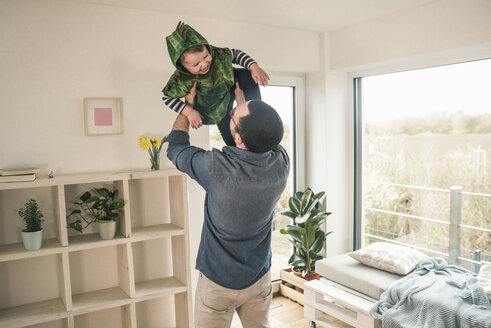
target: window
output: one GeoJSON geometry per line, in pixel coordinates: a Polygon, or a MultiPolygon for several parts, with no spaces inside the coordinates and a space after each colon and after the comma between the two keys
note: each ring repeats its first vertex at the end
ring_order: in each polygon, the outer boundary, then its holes
{"type": "Polygon", "coordinates": [[[424,251],[429,255],[446,258],[448,262],[457,264],[474,271],[479,268],[479,261],[491,261],[491,137],[491,109],[489,98],[489,78],[491,74],[491,59],[478,61],[360,78],[355,79],[355,199],[355,249],[377,241],[385,241],[410,245],[424,251]]]}
{"type": "MultiPolygon", "coordinates": [[[[295,190],[299,179],[303,176],[296,173],[304,169],[297,153],[297,145],[302,135],[297,128],[298,116],[298,108],[302,106],[301,98],[303,93],[303,79],[294,77],[278,77],[272,76],[268,87],[260,87],[263,102],[264,101],[277,110],[284,124],[284,136],[281,144],[289,154],[291,166],[289,178],[285,189],[276,207],[275,212],[278,212],[288,207],[288,200],[295,190]]],[[[279,230],[291,222],[285,217],[278,217],[273,226],[272,247],[272,265],[271,270],[272,280],[279,280],[280,269],[287,267],[292,248],[287,236],[280,234],[279,230]]],[[[216,126],[210,126],[210,148],[215,148],[220,149],[225,145],[218,129],[216,126]]]]}

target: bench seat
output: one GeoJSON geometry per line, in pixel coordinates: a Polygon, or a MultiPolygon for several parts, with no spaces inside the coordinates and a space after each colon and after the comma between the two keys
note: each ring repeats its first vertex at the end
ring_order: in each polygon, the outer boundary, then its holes
{"type": "Polygon", "coordinates": [[[348,287],[372,298],[378,300],[380,296],[389,286],[392,282],[404,276],[377,269],[362,264],[347,254],[340,255],[321,260],[316,262],[316,272],[328,279],[341,285],[348,287]]]}
{"type": "Polygon", "coordinates": [[[362,264],[352,258],[347,253],[316,262],[316,272],[322,275],[321,279],[305,283],[304,306],[304,315],[310,320],[327,328],[338,328],[345,327],[330,319],[329,316],[357,328],[373,328],[381,326],[380,321],[372,318],[368,313],[370,309],[392,282],[404,276],[376,269],[362,264]]]}

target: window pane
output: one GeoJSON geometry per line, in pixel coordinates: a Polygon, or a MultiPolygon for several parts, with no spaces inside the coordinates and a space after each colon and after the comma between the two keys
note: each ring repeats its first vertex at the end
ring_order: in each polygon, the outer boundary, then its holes
{"type": "MultiPolygon", "coordinates": [[[[295,171],[294,164],[294,131],[293,127],[294,107],[294,88],[282,86],[268,86],[266,87],[260,87],[263,100],[277,110],[283,122],[284,130],[284,136],[281,144],[289,154],[291,166],[287,185],[275,209],[275,213],[288,208],[288,198],[292,195],[294,188],[294,180],[293,176],[295,171]]],[[[280,280],[280,270],[288,267],[288,260],[292,252],[291,244],[288,240],[287,235],[282,235],[279,230],[289,224],[291,220],[286,217],[277,217],[273,225],[272,242],[272,261],[271,272],[272,280],[280,280]]]]}
{"type": "MultiPolygon", "coordinates": [[[[361,103],[363,123],[362,186],[362,245],[387,239],[430,249],[437,253],[428,252],[432,257],[448,253],[453,237],[448,234],[451,221],[450,208],[450,186],[462,186],[461,226],[460,256],[472,260],[480,249],[481,260],[491,260],[491,134],[491,108],[489,100],[489,77],[491,73],[491,59],[473,62],[395,73],[362,78],[362,92],[361,103]]],[[[474,271],[474,264],[459,260],[459,264],[474,271]]]]}

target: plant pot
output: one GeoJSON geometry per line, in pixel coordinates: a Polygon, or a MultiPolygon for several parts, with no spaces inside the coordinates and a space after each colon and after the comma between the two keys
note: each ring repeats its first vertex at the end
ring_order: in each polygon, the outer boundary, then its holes
{"type": "Polygon", "coordinates": [[[116,230],[116,221],[98,221],[99,233],[101,239],[105,239],[105,240],[114,238],[116,230]]]}
{"type": "Polygon", "coordinates": [[[27,232],[24,230],[22,230],[22,237],[24,248],[27,250],[32,251],[40,249],[42,245],[43,233],[43,229],[41,229],[41,230],[33,232],[27,232]]]}
{"type": "MultiPolygon", "coordinates": [[[[298,277],[300,277],[308,281],[315,280],[320,280],[320,276],[319,274],[315,272],[309,273],[307,274],[303,277],[301,272],[297,272],[293,270],[294,275],[298,277]]],[[[296,291],[303,293],[304,292],[302,288],[296,287],[295,286],[296,291]]]]}

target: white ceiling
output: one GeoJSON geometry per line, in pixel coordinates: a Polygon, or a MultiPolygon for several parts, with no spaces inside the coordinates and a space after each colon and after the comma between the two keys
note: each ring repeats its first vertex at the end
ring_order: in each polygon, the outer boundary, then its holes
{"type": "Polygon", "coordinates": [[[437,0],[239,0],[97,0],[72,0],[70,1],[92,3],[120,7],[164,12],[185,15],[236,21],[264,25],[320,32],[333,30],[376,18],[407,9],[427,4],[437,0]]]}

